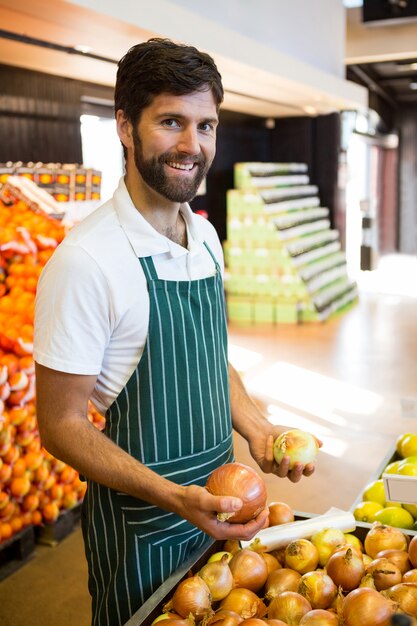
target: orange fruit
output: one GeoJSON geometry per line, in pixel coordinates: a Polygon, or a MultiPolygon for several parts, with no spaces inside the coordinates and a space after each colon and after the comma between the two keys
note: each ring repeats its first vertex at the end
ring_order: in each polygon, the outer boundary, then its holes
{"type": "Polygon", "coordinates": [[[58,505],[54,502],[51,502],[43,506],[41,511],[43,519],[48,522],[51,522],[56,521],[59,515],[59,509],[58,505]]]}
{"type": "Polygon", "coordinates": [[[22,507],[24,511],[27,511],[31,512],[37,509],[39,505],[39,498],[37,495],[33,494],[28,494],[23,498],[22,507]]]}
{"type": "Polygon", "coordinates": [[[12,478],[10,485],[10,491],[12,495],[16,498],[20,498],[24,496],[29,492],[31,485],[29,478],[25,476],[20,477],[12,478]]]}
{"type": "Polygon", "coordinates": [[[15,477],[20,477],[25,475],[26,469],[27,469],[26,464],[23,458],[18,458],[12,468],[12,476],[15,477]]]}
{"type": "Polygon", "coordinates": [[[10,522],[10,526],[11,524],[13,534],[15,534],[21,531],[23,526],[23,522],[21,518],[22,517],[14,517],[10,522]]]}
{"type": "Polygon", "coordinates": [[[43,459],[42,455],[38,452],[34,451],[35,452],[29,451],[24,455],[23,459],[25,463],[27,469],[33,471],[39,468],[42,463],[43,459]]]}
{"type": "Polygon", "coordinates": [[[40,511],[36,510],[34,510],[31,515],[31,523],[36,526],[42,524],[42,515],[40,511]]]}
{"type": "Polygon", "coordinates": [[[11,524],[8,522],[4,522],[0,524],[0,530],[1,536],[3,541],[9,539],[13,534],[13,530],[11,524]]]}

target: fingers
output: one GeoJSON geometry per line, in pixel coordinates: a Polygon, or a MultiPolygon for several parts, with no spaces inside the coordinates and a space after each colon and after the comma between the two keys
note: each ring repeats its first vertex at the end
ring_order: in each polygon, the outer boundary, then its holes
{"type": "Polygon", "coordinates": [[[264,460],[264,473],[272,473],[275,461],[273,452],[274,438],[273,434],[270,434],[266,439],[265,445],[264,460]]]}
{"type": "Polygon", "coordinates": [[[254,537],[265,525],[268,518],[269,512],[267,508],[264,508],[261,512],[255,519],[250,521],[245,524],[235,524],[228,522],[223,522],[217,521],[216,527],[211,534],[214,538],[223,539],[235,539],[244,541],[248,541],[254,537]]]}

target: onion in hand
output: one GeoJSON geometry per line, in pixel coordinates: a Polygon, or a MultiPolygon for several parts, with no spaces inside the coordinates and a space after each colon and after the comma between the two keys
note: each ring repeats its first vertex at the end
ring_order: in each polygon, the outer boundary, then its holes
{"type": "Polygon", "coordinates": [[[273,453],[276,461],[279,465],[284,457],[289,457],[290,461],[289,468],[292,469],[296,463],[300,462],[304,465],[314,462],[317,456],[319,445],[316,438],[311,434],[297,429],[293,429],[284,432],[275,439],[273,453]]]}
{"type": "Polygon", "coordinates": [[[267,493],[265,483],[255,470],[248,466],[238,463],[229,463],[219,467],[211,473],[206,482],[206,488],[212,495],[221,496],[232,496],[241,499],[243,503],[242,508],[236,512],[228,512],[218,513],[217,518],[221,521],[227,521],[231,523],[246,523],[257,517],[266,506],[267,498],[267,493]]]}

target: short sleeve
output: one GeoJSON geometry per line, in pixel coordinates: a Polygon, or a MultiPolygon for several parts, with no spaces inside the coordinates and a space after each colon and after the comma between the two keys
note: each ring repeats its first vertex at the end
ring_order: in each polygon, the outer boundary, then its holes
{"type": "Polygon", "coordinates": [[[100,374],[104,352],[109,341],[112,327],[112,307],[109,287],[104,275],[94,259],[82,248],[63,243],[59,246],[41,274],[36,295],[35,318],[34,360],[42,365],[63,372],[90,375],[100,374]]]}

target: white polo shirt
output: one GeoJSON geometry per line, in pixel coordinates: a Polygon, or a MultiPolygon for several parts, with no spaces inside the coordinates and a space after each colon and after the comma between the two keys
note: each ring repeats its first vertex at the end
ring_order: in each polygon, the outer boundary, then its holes
{"type": "Polygon", "coordinates": [[[214,275],[215,269],[213,260],[204,245],[205,241],[217,259],[223,272],[224,265],[221,244],[214,228],[207,220],[193,213],[186,203],[180,208],[187,227],[188,249],[182,247],[156,231],[142,216],[133,204],[122,178],[113,197],[72,229],[46,265],[39,280],[36,299],[34,357],[39,364],[63,372],[98,376],[96,387],[91,399],[102,414],[119,394],[140,360],[147,337],[149,316],[149,299],[145,277],[138,257],[152,256],[159,279],[168,280],[195,280],[214,275]]]}

